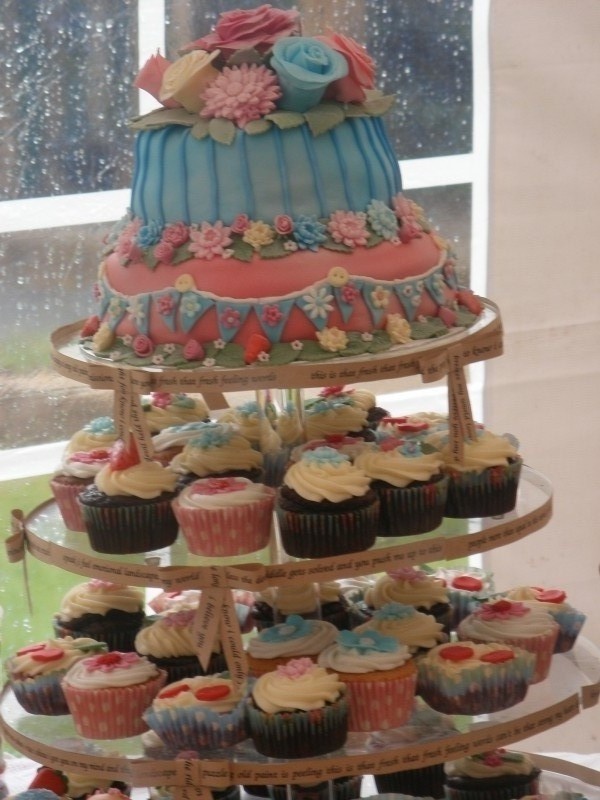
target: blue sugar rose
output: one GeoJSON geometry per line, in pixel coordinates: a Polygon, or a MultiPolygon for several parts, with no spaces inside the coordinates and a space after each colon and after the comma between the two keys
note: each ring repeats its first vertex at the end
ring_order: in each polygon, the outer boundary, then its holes
{"type": "Polygon", "coordinates": [[[278,104],[281,109],[298,112],[304,112],[316,105],[320,100],[330,83],[346,76],[348,72],[348,64],[344,57],[324,43],[312,38],[294,36],[279,39],[274,46],[270,66],[277,74],[282,92],[282,96],[278,104]]]}

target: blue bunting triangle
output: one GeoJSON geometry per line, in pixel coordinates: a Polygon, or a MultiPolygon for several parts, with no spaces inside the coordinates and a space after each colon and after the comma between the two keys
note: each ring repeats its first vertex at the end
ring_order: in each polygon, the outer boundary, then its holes
{"type": "Polygon", "coordinates": [[[394,290],[404,310],[406,318],[410,321],[414,320],[416,313],[421,301],[423,286],[422,279],[418,279],[402,281],[400,284],[395,285],[394,290]]]}
{"type": "Polygon", "coordinates": [[[332,288],[336,301],[344,322],[347,323],[354,310],[356,300],[364,285],[364,281],[352,279],[345,286],[332,288]],[[350,294],[348,292],[349,287],[356,290],[350,294]],[[351,302],[346,298],[352,297],[351,302]]]}
{"type": "Polygon", "coordinates": [[[201,316],[212,306],[212,302],[200,294],[194,291],[186,291],[181,294],[178,309],[178,315],[180,327],[184,332],[189,332],[201,316]]]}
{"type": "Polygon", "coordinates": [[[98,300],[98,317],[103,318],[108,308],[110,301],[115,294],[104,279],[101,279],[98,284],[99,293],[98,300]]]}
{"type": "Polygon", "coordinates": [[[176,328],[176,320],[181,293],[174,289],[166,289],[166,290],[158,292],[153,295],[153,302],[156,310],[168,327],[174,332],[176,328]]]}
{"type": "Polygon", "coordinates": [[[436,270],[424,279],[425,286],[432,297],[437,303],[438,305],[442,305],[445,301],[444,290],[446,284],[445,283],[441,268],[436,270]]]}
{"type": "Polygon", "coordinates": [[[216,305],[217,311],[217,315],[220,337],[226,342],[231,341],[238,332],[245,320],[251,308],[251,304],[244,302],[240,302],[233,300],[227,300],[225,301],[217,301],[216,305]]]}
{"type": "Polygon", "coordinates": [[[378,326],[383,318],[388,313],[387,304],[379,305],[378,301],[382,293],[389,292],[388,297],[392,294],[393,286],[385,283],[378,283],[369,281],[364,283],[362,290],[363,299],[369,310],[375,326],[378,326]]]}
{"type": "Polygon", "coordinates": [[[291,310],[294,306],[295,302],[295,298],[289,298],[270,302],[253,303],[253,307],[263,331],[269,340],[273,343],[279,341],[283,330],[288,320],[291,310]]]}
{"type": "Polygon", "coordinates": [[[110,329],[114,330],[118,324],[124,317],[128,309],[128,300],[124,297],[113,293],[107,304],[105,321],[108,325],[110,329]]]}
{"type": "Polygon", "coordinates": [[[129,303],[128,310],[133,322],[140,333],[147,335],[149,330],[149,313],[151,298],[151,294],[142,294],[130,299],[129,303]]]}
{"type": "Polygon", "coordinates": [[[335,298],[328,284],[322,284],[308,289],[295,300],[296,306],[303,311],[306,316],[316,329],[320,331],[327,326],[329,315],[333,309],[333,305],[335,298]]]}
{"type": "Polygon", "coordinates": [[[457,290],[459,285],[455,269],[455,260],[453,257],[449,256],[445,263],[443,267],[443,272],[445,280],[448,286],[453,290],[457,290]]]}

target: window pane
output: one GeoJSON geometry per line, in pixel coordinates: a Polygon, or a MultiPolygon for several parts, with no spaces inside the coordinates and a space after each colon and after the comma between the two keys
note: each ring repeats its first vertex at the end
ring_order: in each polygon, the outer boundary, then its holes
{"type": "Polygon", "coordinates": [[[3,66],[3,110],[0,134],[4,145],[0,159],[3,200],[124,188],[130,183],[132,137],[125,125],[135,106],[136,93],[131,84],[137,68],[137,3],[132,0],[103,0],[99,2],[74,3],[70,0],[3,0],[0,30],[0,49],[5,55],[3,66]]]}
{"type": "MultiPolygon", "coordinates": [[[[284,8],[298,7],[302,15],[304,34],[309,35],[325,32],[329,28],[341,31],[365,45],[377,65],[378,87],[395,96],[397,101],[385,119],[396,153],[400,160],[471,152],[472,148],[472,3],[459,0],[332,0],[300,0],[296,2],[280,2],[275,5],[284,8]]],[[[167,56],[172,57],[182,45],[197,38],[208,31],[220,13],[237,8],[251,8],[257,5],[256,0],[214,0],[203,7],[167,0],[166,7],[169,25],[167,35],[167,56]]]]}

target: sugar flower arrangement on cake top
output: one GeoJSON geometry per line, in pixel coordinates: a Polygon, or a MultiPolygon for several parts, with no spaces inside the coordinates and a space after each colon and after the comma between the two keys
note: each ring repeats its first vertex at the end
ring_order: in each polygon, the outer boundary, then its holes
{"type": "Polygon", "coordinates": [[[472,324],[484,309],[481,301],[459,282],[449,244],[432,231],[422,209],[403,195],[399,166],[381,119],[394,100],[375,88],[375,64],[365,49],[351,38],[334,30],[313,36],[302,35],[299,13],[265,6],[222,13],[212,31],[188,43],[174,61],[157,53],[149,58],[135,80],[135,86],[154,97],[158,108],[130,122],[136,135],[131,207],[107,238],[95,291],[97,309],[80,332],[85,350],[111,361],[162,367],[236,367],[256,363],[282,364],[375,353],[415,340],[437,337],[472,324]]]}

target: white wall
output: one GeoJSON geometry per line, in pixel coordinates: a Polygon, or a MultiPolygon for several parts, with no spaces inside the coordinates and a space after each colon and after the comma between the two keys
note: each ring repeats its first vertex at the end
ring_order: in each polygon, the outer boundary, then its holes
{"type": "MultiPolygon", "coordinates": [[[[486,421],[492,430],[513,432],[519,438],[526,463],[547,475],[554,485],[554,515],[550,525],[516,545],[501,549],[485,557],[500,586],[531,584],[566,588],[571,603],[589,614],[584,635],[600,645],[600,520],[600,471],[598,461],[600,435],[600,253],[600,1],[589,0],[492,0],[490,26],[492,54],[491,87],[492,112],[489,297],[500,305],[505,328],[505,355],[487,364],[486,421]]],[[[597,707],[555,730],[527,741],[528,748],[549,751],[600,752],[600,712],[597,707]]]]}

